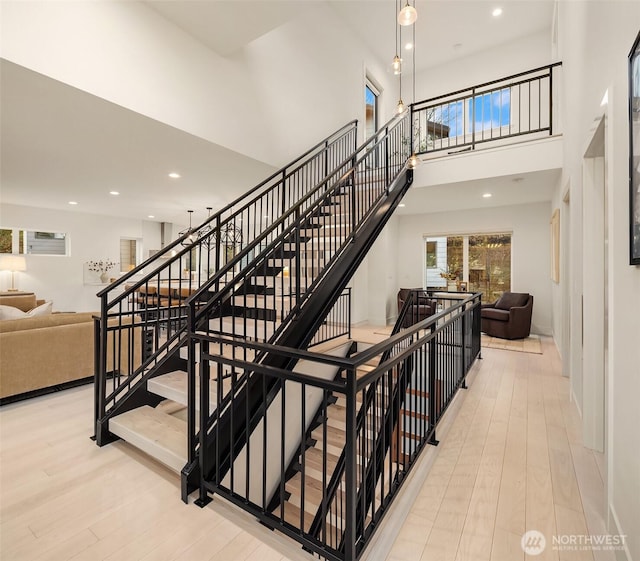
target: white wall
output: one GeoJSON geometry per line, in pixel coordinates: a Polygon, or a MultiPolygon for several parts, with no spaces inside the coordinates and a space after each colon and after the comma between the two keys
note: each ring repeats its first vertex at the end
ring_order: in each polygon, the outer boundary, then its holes
{"type": "Polygon", "coordinates": [[[392,216],[358,269],[350,284],[352,288],[352,323],[367,323],[378,326],[382,326],[394,321],[397,314],[397,302],[396,293],[398,266],[396,247],[397,247],[399,220],[397,215],[392,216]]]}
{"type": "MultiPolygon", "coordinates": [[[[454,63],[448,62],[442,65],[433,66],[416,75],[416,87],[419,99],[425,99],[493,80],[556,62],[551,55],[551,38],[549,30],[521,38],[508,44],[473,53],[468,56],[456,59],[454,63]]],[[[418,43],[418,52],[424,49],[418,43]]]]}
{"type": "MultiPolygon", "coordinates": [[[[38,298],[53,301],[53,311],[99,311],[100,303],[95,294],[105,286],[84,284],[83,264],[91,260],[108,259],[119,262],[120,237],[142,239],[142,255],[146,256],[148,249],[158,249],[160,245],[160,225],[154,222],[102,216],[72,211],[60,211],[5,204],[0,206],[0,227],[5,228],[16,228],[67,233],[69,240],[70,256],[48,256],[26,255],[27,272],[16,273],[16,286],[21,290],[34,292],[38,298]]],[[[0,276],[0,288],[5,291],[11,284],[10,274],[4,271],[0,276]]],[[[109,273],[113,276],[118,276],[118,269],[114,269],[109,273]]]]}
{"type": "Polygon", "coordinates": [[[262,36],[229,59],[221,57],[141,2],[2,1],[1,56],[6,59],[222,146],[271,164],[284,164],[335,129],[355,118],[364,119],[364,75],[367,70],[383,90],[383,102],[391,107],[396,94],[385,96],[385,91],[396,90],[392,78],[356,40],[330,7],[322,3],[310,3],[302,16],[262,36]]]}
{"type": "MultiPolygon", "coordinates": [[[[640,268],[628,265],[629,230],[627,55],[640,28],[640,3],[621,1],[595,1],[590,2],[560,2],[559,7],[559,51],[565,65],[565,176],[559,185],[556,200],[560,199],[564,188],[570,184],[571,242],[571,285],[568,291],[573,320],[581,320],[578,310],[583,299],[583,286],[588,288],[592,280],[589,276],[582,278],[583,262],[590,260],[590,251],[586,243],[589,224],[581,222],[583,203],[592,208],[591,193],[583,188],[583,155],[593,135],[594,123],[606,116],[605,148],[607,196],[608,259],[607,263],[609,312],[607,325],[609,344],[607,365],[608,377],[605,381],[606,409],[605,423],[606,489],[610,532],[627,534],[627,552],[617,552],[617,559],[640,559],[640,434],[640,410],[638,403],[640,386],[640,268]],[[600,102],[608,89],[608,104],[604,108],[600,102]]],[[[572,386],[574,393],[592,383],[592,379],[582,379],[580,322],[571,327],[579,335],[571,338],[572,386]]],[[[583,401],[587,396],[576,395],[586,426],[592,422],[593,408],[605,405],[583,401]]],[[[566,300],[563,289],[557,296],[566,300]]]]}
{"type": "Polygon", "coordinates": [[[404,215],[399,218],[396,258],[398,268],[396,292],[401,287],[421,287],[423,282],[424,236],[490,232],[512,232],[512,291],[528,292],[534,295],[532,329],[533,333],[550,334],[552,326],[549,247],[550,243],[550,224],[551,208],[549,203],[530,204],[428,214],[404,215]]]}

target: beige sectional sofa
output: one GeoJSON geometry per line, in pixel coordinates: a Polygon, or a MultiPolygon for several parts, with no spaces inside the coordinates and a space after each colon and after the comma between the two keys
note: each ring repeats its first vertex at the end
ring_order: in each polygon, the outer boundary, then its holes
{"type": "MultiPolygon", "coordinates": [[[[9,401],[12,396],[67,384],[94,376],[94,312],[82,312],[80,313],[53,313],[42,316],[0,320],[0,400],[9,401]]],[[[0,295],[0,305],[12,305],[11,302],[24,311],[31,309],[38,303],[34,294],[28,295],[10,296],[0,295]]],[[[139,366],[141,359],[141,334],[139,328],[135,328],[134,347],[134,367],[139,366]]],[[[128,364],[129,349],[123,348],[121,355],[122,364],[128,364]]],[[[109,360],[108,368],[112,370],[113,356],[109,360]]]]}
{"type": "Polygon", "coordinates": [[[93,339],[94,327],[91,313],[58,313],[38,317],[0,321],[0,399],[90,377],[94,375],[93,339]]]}

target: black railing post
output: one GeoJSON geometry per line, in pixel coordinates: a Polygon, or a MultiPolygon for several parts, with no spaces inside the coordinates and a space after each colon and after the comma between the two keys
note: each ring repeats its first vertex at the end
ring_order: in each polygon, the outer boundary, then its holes
{"type": "Polygon", "coordinates": [[[285,214],[288,207],[286,192],[287,192],[286,187],[286,180],[287,176],[285,167],[282,172],[282,177],[281,182],[282,188],[281,207],[280,211],[282,216],[285,214]]]}
{"type": "Polygon", "coordinates": [[[357,467],[356,450],[356,442],[357,438],[356,427],[356,370],[352,368],[347,371],[346,388],[346,409],[345,458],[346,462],[345,469],[345,481],[346,503],[345,524],[344,561],[355,561],[357,557],[356,552],[356,542],[359,538],[356,534],[356,512],[358,491],[356,487],[356,471],[357,467]]]}
{"type": "Polygon", "coordinates": [[[347,333],[349,340],[351,337],[351,322],[352,318],[351,313],[352,313],[351,306],[351,288],[350,286],[347,290],[348,297],[347,306],[348,306],[347,311],[347,333]]]}
{"type": "Polygon", "coordinates": [[[207,426],[209,414],[210,369],[210,365],[208,357],[209,353],[209,341],[202,338],[199,342],[200,347],[199,358],[200,369],[199,381],[200,379],[199,398],[200,409],[199,422],[200,427],[199,434],[199,453],[198,457],[200,470],[200,482],[199,497],[195,502],[196,506],[203,507],[211,501],[205,485],[205,479],[209,472],[210,455],[206,453],[208,441],[207,436],[207,426]]]}
{"type": "Polygon", "coordinates": [[[351,183],[351,233],[352,241],[355,234],[357,222],[356,211],[356,168],[355,157],[351,173],[352,178],[351,183]]]}
{"type": "MultiPolygon", "coordinates": [[[[429,349],[429,365],[428,372],[429,378],[428,382],[429,436],[428,443],[434,445],[438,445],[439,442],[436,438],[435,428],[437,421],[436,392],[436,336],[435,334],[436,326],[434,323],[431,327],[431,338],[428,343],[429,349]]],[[[440,397],[438,396],[438,402],[440,397]]]]}
{"type": "Polygon", "coordinates": [[[101,401],[99,388],[101,387],[100,366],[100,349],[101,341],[100,318],[93,316],[94,332],[94,433],[91,439],[96,441],[97,427],[97,422],[100,417],[101,419],[101,401]]]}
{"type": "Polygon", "coordinates": [[[553,72],[554,66],[550,66],[549,69],[549,136],[553,135],[553,72]]]}
{"type": "Polygon", "coordinates": [[[389,143],[388,126],[387,128],[385,138],[385,142],[384,146],[385,152],[385,185],[389,186],[391,174],[390,173],[389,143]]]}
{"type": "Polygon", "coordinates": [[[102,422],[106,412],[106,375],[107,367],[108,315],[107,296],[105,293],[101,298],[101,311],[99,321],[100,325],[99,342],[99,346],[95,351],[99,353],[98,360],[98,375],[99,379],[97,384],[98,398],[97,417],[95,422],[96,440],[97,445],[100,446],[108,442],[107,431],[102,422]]]}
{"type": "Polygon", "coordinates": [[[195,309],[195,302],[190,302],[187,311],[188,315],[187,319],[188,323],[188,342],[187,347],[188,351],[187,364],[187,403],[188,463],[190,464],[195,460],[196,446],[196,424],[195,420],[196,414],[196,387],[195,380],[196,376],[195,341],[192,335],[196,332],[195,309]]]}
{"type": "MultiPolygon", "coordinates": [[[[476,135],[475,126],[475,95],[476,89],[474,88],[472,89],[471,104],[471,114],[472,140],[472,144],[471,149],[474,150],[475,148],[476,135]]],[[[464,107],[463,110],[464,112],[464,107]]]]}
{"type": "Polygon", "coordinates": [[[463,303],[462,309],[461,322],[461,377],[462,381],[461,388],[467,389],[466,380],[467,369],[466,350],[466,320],[467,316],[466,303],[463,303]]]}
{"type": "Polygon", "coordinates": [[[300,303],[301,289],[301,246],[300,231],[302,226],[300,220],[301,217],[300,212],[300,207],[298,206],[295,212],[295,269],[295,303],[296,307],[300,303]]]}
{"type": "Polygon", "coordinates": [[[328,174],[329,164],[329,142],[328,139],[325,143],[325,147],[323,151],[324,157],[324,176],[325,178],[328,174]]]}

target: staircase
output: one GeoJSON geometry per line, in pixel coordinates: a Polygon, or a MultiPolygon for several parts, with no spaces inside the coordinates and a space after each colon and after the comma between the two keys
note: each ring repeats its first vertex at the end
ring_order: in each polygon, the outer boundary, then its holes
{"type": "Polygon", "coordinates": [[[411,105],[411,112],[395,117],[366,142],[358,147],[356,121],[347,124],[100,293],[101,315],[95,321],[95,441],[101,446],[121,437],[180,474],[184,502],[198,490],[197,505],[204,506],[216,493],[301,544],[306,550],[331,561],[358,560],[422,449],[436,443],[436,426],[480,353],[480,294],[446,302],[439,313],[408,326],[407,317],[420,318],[418,296],[407,299],[390,339],[370,347],[351,340],[348,283],[414,180],[409,155],[455,149],[470,150],[526,135],[537,138],[553,134],[552,104],[554,64],[411,105]],[[447,120],[451,101],[473,108],[480,96],[508,96],[512,114],[529,117],[497,129],[463,130],[447,120]],[[537,108],[521,91],[538,91],[537,108]]]}

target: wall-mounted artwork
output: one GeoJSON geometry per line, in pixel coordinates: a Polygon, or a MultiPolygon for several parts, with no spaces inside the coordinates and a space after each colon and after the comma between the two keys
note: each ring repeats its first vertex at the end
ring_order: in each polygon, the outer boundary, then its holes
{"type": "Polygon", "coordinates": [[[551,277],[554,282],[559,283],[560,279],[560,213],[559,209],[555,209],[552,215],[551,222],[551,277]]]}
{"type": "Polygon", "coordinates": [[[640,265],[640,34],[639,32],[629,55],[629,136],[630,140],[629,163],[630,199],[630,265],[640,265]]]}

